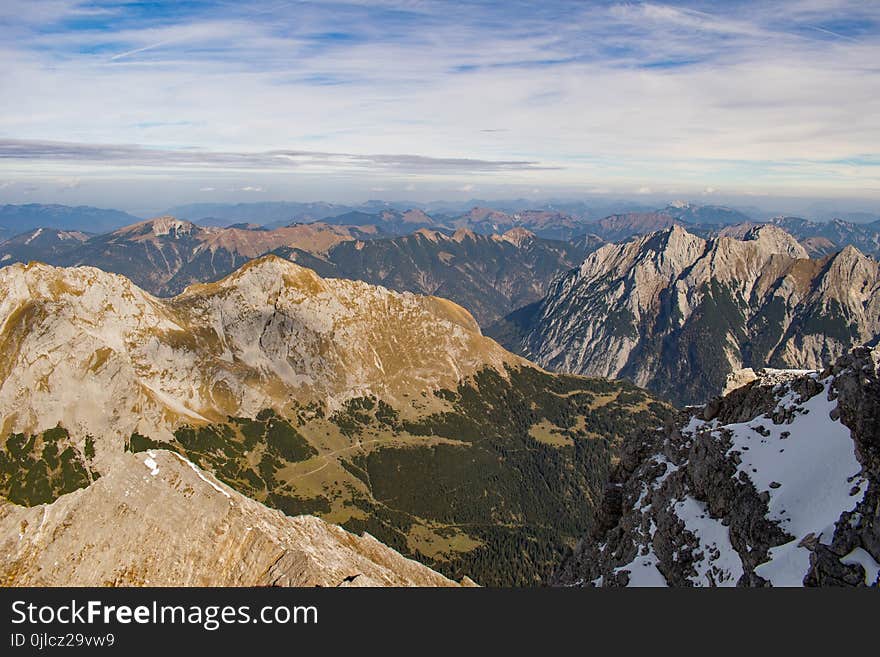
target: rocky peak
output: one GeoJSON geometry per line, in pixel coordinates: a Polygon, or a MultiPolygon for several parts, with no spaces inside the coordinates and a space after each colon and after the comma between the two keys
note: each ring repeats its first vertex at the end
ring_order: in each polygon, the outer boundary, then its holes
{"type": "Polygon", "coordinates": [[[469,220],[477,222],[489,220],[507,220],[510,218],[506,214],[500,211],[490,208],[475,206],[464,216],[469,220]]]}
{"type": "Polygon", "coordinates": [[[534,233],[522,227],[514,227],[504,233],[501,237],[504,241],[508,242],[519,248],[520,248],[532,242],[537,237],[534,233]]]}
{"type": "Polygon", "coordinates": [[[466,240],[475,240],[477,236],[473,231],[467,228],[458,228],[454,233],[452,237],[453,240],[460,243],[466,240]]]}
{"type": "Polygon", "coordinates": [[[429,224],[433,223],[432,218],[423,211],[419,209],[411,209],[402,213],[401,218],[405,223],[425,224],[429,224]]]}
{"type": "Polygon", "coordinates": [[[148,221],[154,236],[161,236],[170,235],[177,236],[193,232],[199,229],[196,225],[188,221],[178,219],[172,216],[165,215],[148,221]]]}
{"type": "Polygon", "coordinates": [[[636,247],[644,259],[649,259],[655,262],[659,271],[671,275],[677,275],[692,264],[705,251],[706,245],[705,240],[689,232],[679,224],[674,224],[666,228],[646,236],[636,247]]]}
{"type": "Polygon", "coordinates": [[[414,235],[418,235],[432,242],[438,242],[446,239],[446,235],[439,231],[434,229],[426,228],[420,228],[414,231],[414,235]]]}
{"type": "Polygon", "coordinates": [[[267,254],[247,262],[238,269],[216,283],[198,284],[189,287],[185,294],[189,295],[215,293],[224,290],[238,290],[246,298],[253,293],[253,299],[260,299],[268,295],[272,296],[284,287],[298,290],[307,295],[315,295],[326,289],[325,282],[312,270],[301,266],[291,261],[273,254],[267,254]]]}
{"type": "Polygon", "coordinates": [[[742,238],[743,241],[753,241],[758,243],[769,253],[776,253],[785,255],[789,257],[807,259],[809,255],[802,245],[790,234],[778,226],[770,224],[763,224],[752,227],[746,231],[742,238]]]}
{"type": "Polygon", "coordinates": [[[188,221],[178,219],[169,215],[149,219],[120,229],[113,234],[123,236],[136,236],[144,238],[170,237],[174,238],[203,232],[207,230],[188,221]]]}

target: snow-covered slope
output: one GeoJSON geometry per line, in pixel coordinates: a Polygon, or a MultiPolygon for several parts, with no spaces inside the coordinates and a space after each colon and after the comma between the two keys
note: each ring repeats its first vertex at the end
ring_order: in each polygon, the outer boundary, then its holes
{"type": "Polygon", "coordinates": [[[655,440],[636,446],[622,461],[606,500],[604,529],[585,540],[555,577],[559,584],[619,586],[852,585],[877,585],[880,546],[880,350],[859,348],[825,371],[757,373],[757,379],[698,410],[677,429],[659,431],[655,440]]]}

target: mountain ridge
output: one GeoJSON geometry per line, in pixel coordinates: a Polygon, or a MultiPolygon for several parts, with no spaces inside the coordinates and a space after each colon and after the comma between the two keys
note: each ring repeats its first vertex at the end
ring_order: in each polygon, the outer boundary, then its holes
{"type": "Polygon", "coordinates": [[[721,391],[726,373],[744,367],[819,367],[857,344],[873,342],[880,333],[880,265],[851,246],[822,260],[811,259],[795,239],[777,227],[765,224],[752,228],[739,240],[724,236],[705,240],[677,225],[621,244],[605,245],[587,257],[579,269],[557,277],[543,301],[487,332],[503,339],[506,346],[553,370],[610,377],[622,376],[682,403],[695,403],[721,391]]]}

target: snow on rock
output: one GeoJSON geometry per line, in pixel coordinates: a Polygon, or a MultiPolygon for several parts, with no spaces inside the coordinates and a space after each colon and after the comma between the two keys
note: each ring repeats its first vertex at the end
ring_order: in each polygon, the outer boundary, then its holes
{"type": "Polygon", "coordinates": [[[878,583],[878,574],[880,574],[880,564],[863,548],[857,547],[840,559],[841,563],[848,565],[859,565],[865,570],[865,585],[868,586],[878,583]]]}
{"type": "Polygon", "coordinates": [[[667,583],[664,577],[657,568],[658,559],[651,549],[646,555],[639,555],[630,563],[615,569],[615,573],[619,573],[626,570],[629,574],[629,580],[626,587],[668,587],[667,583]]]}
{"type": "Polygon", "coordinates": [[[591,583],[604,586],[630,585],[621,574],[655,569],[670,586],[734,586],[877,585],[880,559],[876,510],[880,500],[877,451],[877,419],[880,415],[880,348],[859,347],[822,372],[808,371],[757,370],[755,379],[704,406],[683,410],[676,428],[658,430],[653,437],[630,446],[620,459],[626,466],[613,471],[601,520],[607,531],[582,542],[551,579],[554,584],[591,583]]]}
{"type": "Polygon", "coordinates": [[[825,543],[831,543],[835,524],[842,512],[852,510],[862,499],[867,489],[867,479],[860,475],[861,466],[856,458],[850,430],[838,420],[831,419],[831,413],[837,403],[827,400],[831,379],[826,379],[820,392],[801,404],[796,401],[797,393],[790,389],[779,402],[776,410],[792,412],[791,422],[777,425],[761,417],[748,422],[723,426],[733,442],[728,454],[737,456],[740,461],[737,470],[751,480],[758,491],[769,493],[769,517],[795,538],[790,543],[773,548],[768,563],[757,568],[756,572],[775,585],[789,586],[800,585],[809,567],[809,549],[800,543],[810,535],[825,543]]]}
{"type": "Polygon", "coordinates": [[[148,451],[148,455],[143,462],[145,466],[149,469],[152,476],[156,476],[159,472],[159,467],[155,459],[157,455],[152,451],[148,451]]]}
{"type": "Polygon", "coordinates": [[[705,504],[688,495],[684,500],[678,502],[673,505],[676,515],[684,522],[685,528],[697,538],[702,556],[694,562],[696,573],[691,579],[695,586],[718,586],[731,587],[736,585],[743,573],[742,560],[731,544],[728,529],[717,519],[711,517],[705,504]]]}

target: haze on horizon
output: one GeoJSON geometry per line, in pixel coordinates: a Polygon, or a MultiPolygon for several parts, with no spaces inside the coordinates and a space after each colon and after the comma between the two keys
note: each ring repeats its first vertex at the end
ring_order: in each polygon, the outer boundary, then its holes
{"type": "Polygon", "coordinates": [[[436,2],[413,0],[314,2],[129,2],[121,0],[4,0],[0,14],[0,203],[51,202],[112,206],[135,211],[183,203],[293,199],[350,202],[375,198],[398,199],[540,198],[613,195],[643,199],[706,198],[710,201],[833,198],[877,209],[880,184],[880,3],[836,0],[696,2],[436,2]]]}

